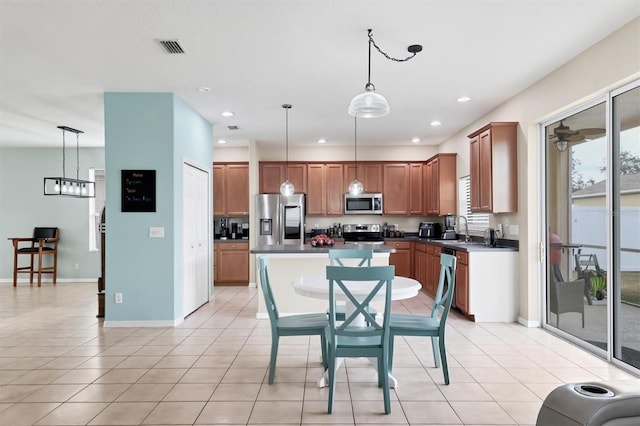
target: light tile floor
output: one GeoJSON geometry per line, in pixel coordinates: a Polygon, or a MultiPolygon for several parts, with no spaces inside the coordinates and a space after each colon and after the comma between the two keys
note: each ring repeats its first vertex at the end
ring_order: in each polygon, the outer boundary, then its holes
{"type": "MultiPolygon", "coordinates": [[[[256,319],[257,290],[245,287],[217,287],[215,299],[188,317],[180,326],[173,328],[104,328],[97,317],[96,283],[47,283],[40,287],[0,283],[0,425],[218,425],[303,424],[362,425],[371,424],[400,425],[441,425],[534,424],[545,396],[560,384],[580,381],[633,380],[639,379],[540,329],[530,329],[513,323],[475,324],[453,313],[448,324],[447,345],[452,385],[444,386],[442,370],[434,368],[429,339],[421,338],[398,339],[393,370],[401,385],[392,391],[392,414],[384,415],[381,390],[377,388],[375,373],[366,360],[349,359],[340,371],[334,414],[327,414],[327,389],[318,389],[315,382],[321,374],[319,340],[302,337],[282,337],[275,383],[268,386],[266,378],[270,347],[269,321],[256,319]]],[[[394,310],[419,313],[430,309],[433,300],[423,295],[394,304],[394,310]]]]}

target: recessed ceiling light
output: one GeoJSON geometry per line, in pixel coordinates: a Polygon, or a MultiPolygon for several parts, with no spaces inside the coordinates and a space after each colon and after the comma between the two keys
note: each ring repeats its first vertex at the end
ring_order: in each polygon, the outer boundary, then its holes
{"type": "Polygon", "coordinates": [[[205,86],[202,86],[198,88],[198,92],[199,91],[203,93],[207,93],[210,92],[210,88],[205,86]]]}
{"type": "Polygon", "coordinates": [[[440,121],[436,120],[433,121],[429,124],[434,127],[440,126],[442,123],[440,121]]]}
{"type": "Polygon", "coordinates": [[[471,100],[471,98],[467,96],[462,96],[457,99],[457,102],[462,103],[463,103],[467,102],[471,100]]]}
{"type": "Polygon", "coordinates": [[[227,142],[227,141],[223,139],[219,139],[217,142],[219,143],[217,144],[226,144],[227,142]]]}
{"type": "Polygon", "coordinates": [[[235,114],[233,112],[229,111],[225,111],[220,114],[224,117],[233,117],[235,114]]]}
{"type": "Polygon", "coordinates": [[[326,142],[326,140],[322,138],[318,140],[317,143],[321,144],[325,144],[326,142]]]}
{"type": "Polygon", "coordinates": [[[416,137],[415,136],[412,140],[413,143],[419,143],[421,141],[420,138],[416,137]]]}

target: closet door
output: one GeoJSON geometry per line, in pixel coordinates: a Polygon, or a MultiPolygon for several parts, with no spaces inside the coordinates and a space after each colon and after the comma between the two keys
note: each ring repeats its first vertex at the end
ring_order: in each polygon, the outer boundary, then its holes
{"type": "Polygon", "coordinates": [[[183,167],[183,278],[182,286],[183,308],[184,318],[208,301],[209,289],[209,252],[208,248],[209,238],[208,226],[209,184],[209,177],[207,172],[185,163],[183,167]]]}

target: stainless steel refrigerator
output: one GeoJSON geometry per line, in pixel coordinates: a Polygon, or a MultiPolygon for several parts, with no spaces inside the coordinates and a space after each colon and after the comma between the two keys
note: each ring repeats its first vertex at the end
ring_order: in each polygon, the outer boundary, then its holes
{"type": "Polygon", "coordinates": [[[306,201],[305,194],[296,194],[286,197],[279,194],[256,194],[256,205],[257,231],[258,245],[274,245],[278,244],[287,245],[300,245],[304,244],[305,223],[306,209],[306,201]]]}

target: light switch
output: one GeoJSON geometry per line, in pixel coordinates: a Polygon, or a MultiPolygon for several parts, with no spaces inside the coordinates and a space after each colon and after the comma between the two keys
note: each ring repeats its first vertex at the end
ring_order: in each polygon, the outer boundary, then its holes
{"type": "Polygon", "coordinates": [[[512,235],[518,235],[519,231],[519,226],[517,225],[509,225],[509,233],[512,235]]]}
{"type": "Polygon", "coordinates": [[[164,227],[150,227],[149,230],[149,237],[152,238],[164,238],[164,227]]]}

